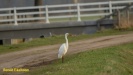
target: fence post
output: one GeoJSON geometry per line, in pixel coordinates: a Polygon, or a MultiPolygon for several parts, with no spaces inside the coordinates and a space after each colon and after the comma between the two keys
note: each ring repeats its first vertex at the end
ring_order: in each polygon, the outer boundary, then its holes
{"type": "Polygon", "coordinates": [[[17,20],[17,14],[16,7],[14,7],[14,25],[18,25],[17,20]]]}
{"type": "MultiPolygon", "coordinates": [[[[109,13],[112,14],[112,3],[113,2],[109,1],[109,13]]],[[[110,19],[114,18],[112,17],[111,15],[110,19]]]]}
{"type": "Polygon", "coordinates": [[[48,6],[45,7],[46,15],[46,23],[50,23],[49,20],[48,8],[48,6]]]}
{"type": "Polygon", "coordinates": [[[81,5],[77,4],[77,11],[78,21],[81,21],[80,12],[80,6],[81,5]]]}

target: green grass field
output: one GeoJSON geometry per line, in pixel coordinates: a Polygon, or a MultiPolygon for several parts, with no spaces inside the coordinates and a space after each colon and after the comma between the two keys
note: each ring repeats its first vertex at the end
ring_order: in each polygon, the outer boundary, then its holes
{"type": "MultiPolygon", "coordinates": [[[[2,46],[1,44],[0,48],[0,54],[11,52],[23,50],[29,48],[37,47],[40,46],[51,45],[63,43],[65,40],[64,39],[64,35],[60,35],[60,36],[49,37],[45,38],[41,38],[35,39],[29,42],[22,43],[13,45],[6,45],[2,46]]],[[[133,32],[133,29],[127,30],[122,30],[122,31],[110,29],[111,30],[106,30],[98,32],[94,34],[88,34],[90,35],[85,34],[74,36],[72,36],[68,37],[69,41],[70,42],[74,42],[75,41],[88,39],[93,38],[95,38],[103,36],[115,35],[122,34],[126,34],[132,32],[133,32]]]]}
{"type": "Polygon", "coordinates": [[[129,44],[125,44],[111,47],[99,49],[84,52],[69,56],[67,56],[64,63],[60,63],[62,62],[60,60],[56,61],[55,61],[51,64],[39,67],[34,69],[27,73],[24,74],[27,75],[133,75],[133,43],[127,43],[129,44]]]}

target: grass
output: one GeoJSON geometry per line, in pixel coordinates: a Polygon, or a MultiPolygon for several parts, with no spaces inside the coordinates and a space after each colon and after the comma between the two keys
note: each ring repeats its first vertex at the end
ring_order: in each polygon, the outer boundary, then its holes
{"type": "MultiPolygon", "coordinates": [[[[23,50],[29,48],[36,47],[40,46],[49,45],[59,44],[64,42],[64,36],[62,35],[58,36],[44,38],[41,38],[35,39],[32,41],[18,44],[12,45],[6,45],[2,46],[1,44],[0,48],[0,54],[11,52],[23,50]]],[[[95,38],[103,36],[113,35],[124,34],[129,33],[133,31],[133,29],[120,31],[119,30],[115,30],[109,29],[110,30],[106,30],[98,32],[94,34],[88,34],[90,35],[84,34],[75,36],[67,37],[69,38],[69,42],[72,42],[85,39],[95,38]]]]}
{"type": "Polygon", "coordinates": [[[133,21],[132,23],[133,17],[128,20],[128,18],[126,17],[121,17],[120,20],[121,18],[120,23],[117,27],[116,25],[116,28],[121,29],[127,29],[133,27],[133,21]]]}
{"type": "Polygon", "coordinates": [[[133,43],[127,43],[129,44],[125,44],[111,47],[106,48],[98,49],[92,51],[88,51],[84,52],[69,56],[67,56],[64,63],[62,65],[61,61],[55,61],[51,64],[50,65],[42,66],[38,68],[34,69],[27,73],[24,74],[27,75],[133,75],[133,43]]]}

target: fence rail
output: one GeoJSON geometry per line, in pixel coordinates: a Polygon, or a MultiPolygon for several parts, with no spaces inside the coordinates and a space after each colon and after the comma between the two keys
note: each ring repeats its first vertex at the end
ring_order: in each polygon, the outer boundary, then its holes
{"type": "MultiPolygon", "coordinates": [[[[0,24],[11,24],[18,25],[24,23],[41,22],[45,23],[49,23],[59,21],[57,22],[71,21],[75,21],[90,20],[97,19],[103,17],[107,15],[112,14],[112,12],[118,10],[116,9],[121,9],[125,7],[128,4],[133,3],[133,0],[129,0],[125,1],[116,1],[100,2],[86,3],[72,4],[56,5],[37,6],[29,7],[22,7],[6,8],[1,8],[0,11],[0,24]]],[[[132,5],[131,9],[131,11],[133,7],[132,5]]]]}

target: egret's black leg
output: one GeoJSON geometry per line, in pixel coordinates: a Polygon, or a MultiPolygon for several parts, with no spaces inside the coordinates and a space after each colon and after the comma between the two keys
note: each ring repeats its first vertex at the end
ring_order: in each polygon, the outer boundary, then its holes
{"type": "Polygon", "coordinates": [[[64,56],[62,56],[62,64],[64,61],[64,56]]]}

